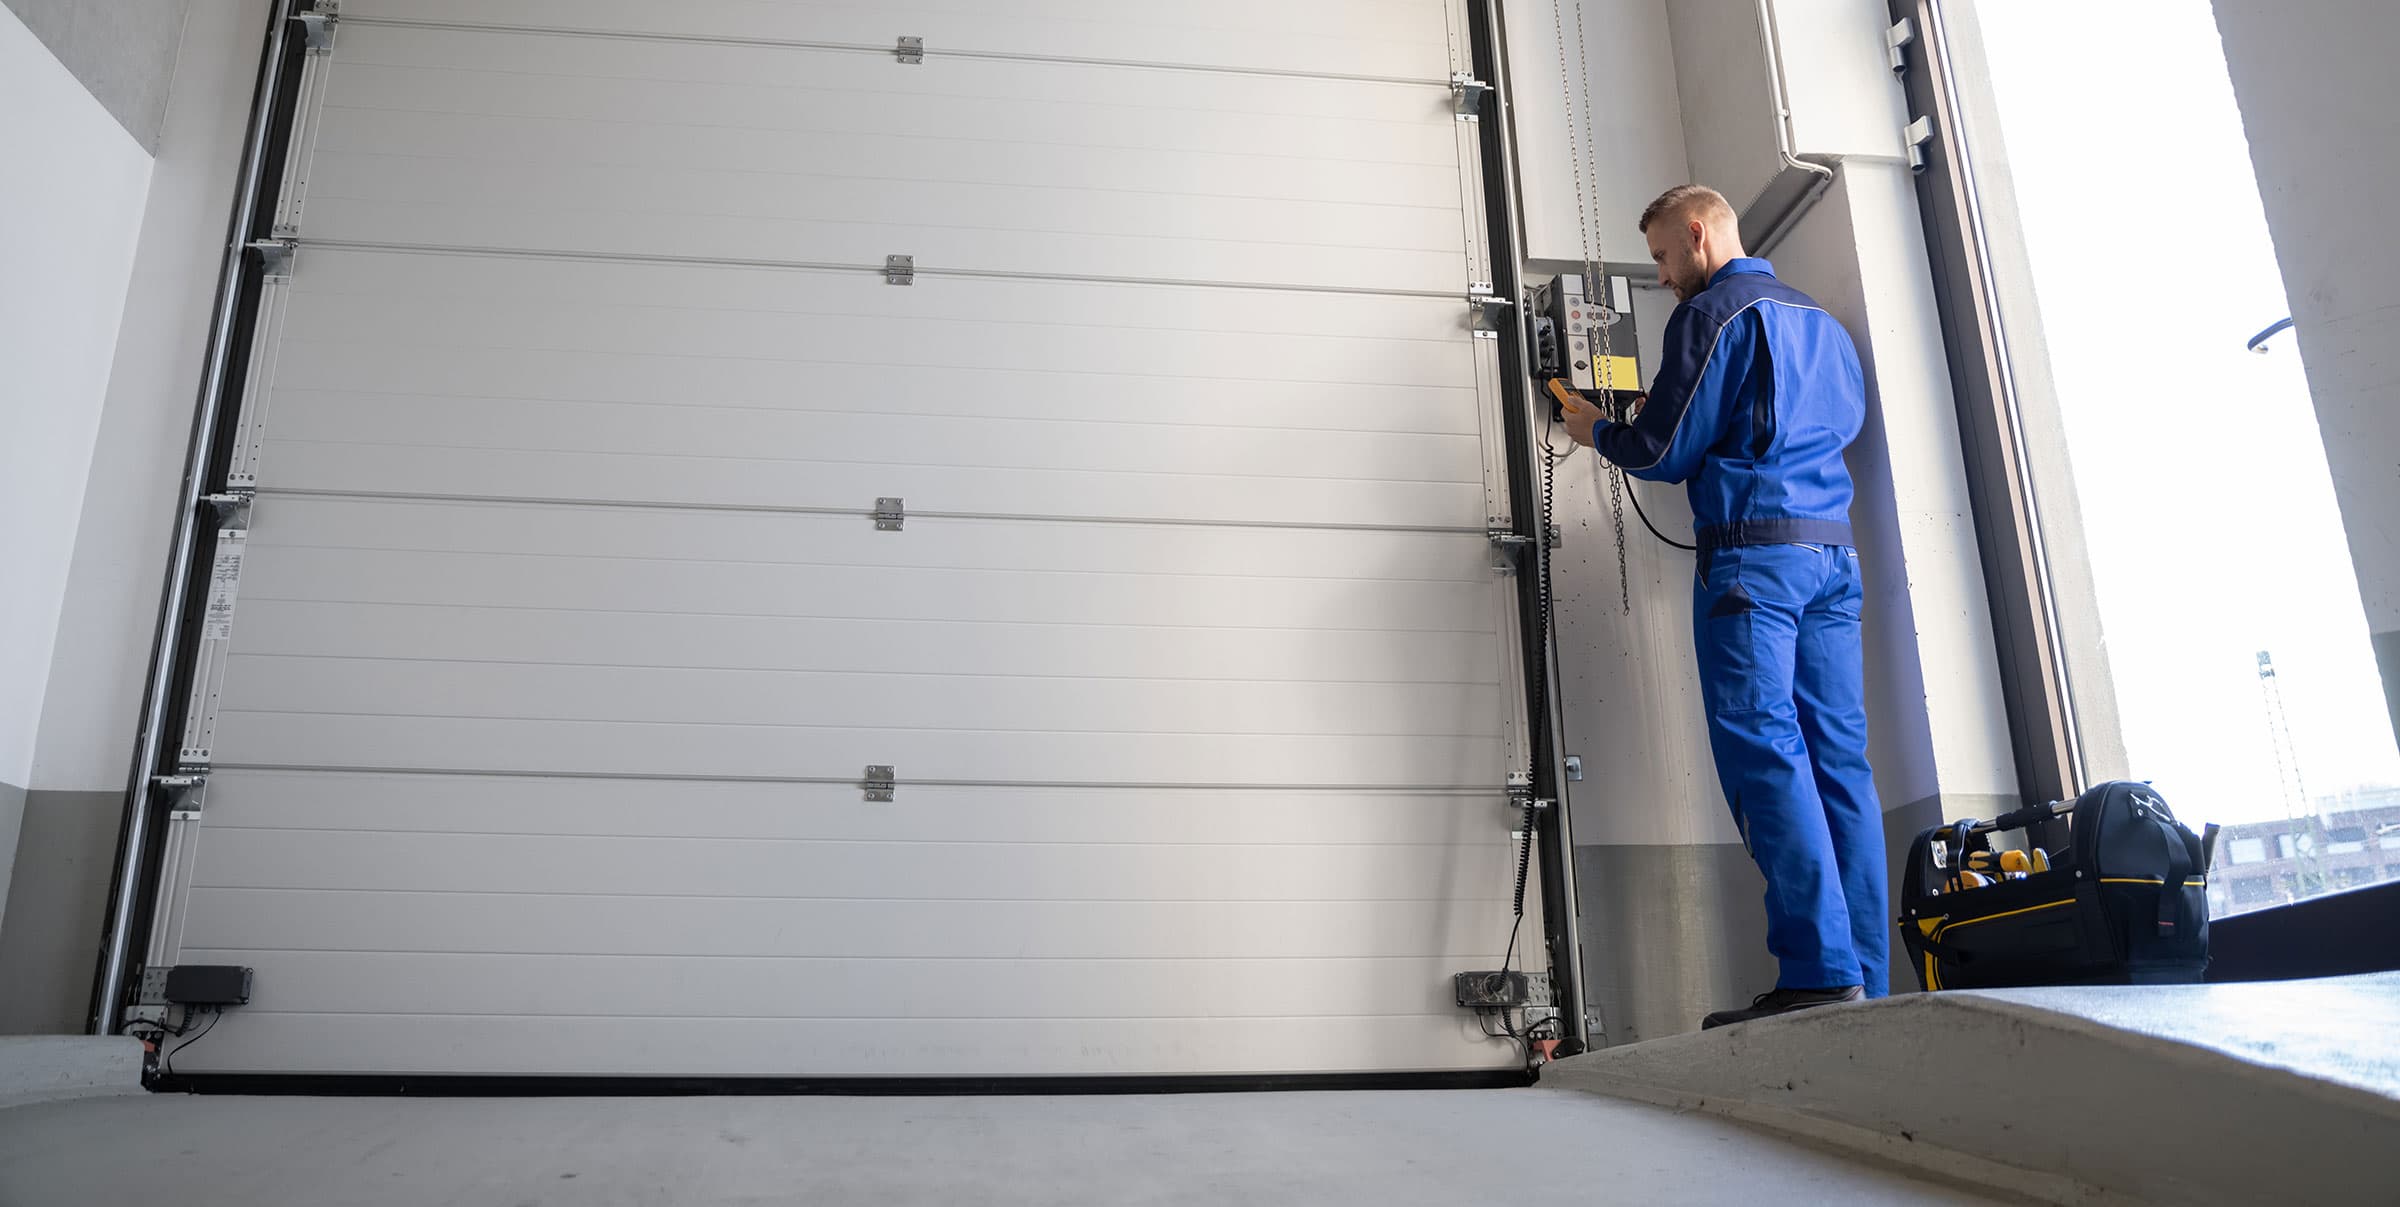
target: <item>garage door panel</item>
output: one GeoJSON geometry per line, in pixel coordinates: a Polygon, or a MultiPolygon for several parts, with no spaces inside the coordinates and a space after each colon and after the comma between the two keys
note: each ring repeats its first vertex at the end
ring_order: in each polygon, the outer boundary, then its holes
{"type": "MultiPolygon", "coordinates": [[[[510,246],[474,223],[454,229],[419,226],[386,234],[352,215],[379,215],[410,206],[455,216],[462,207],[499,216],[526,209],[619,216],[644,241],[667,238],[688,219],[754,223],[784,259],[876,262],[853,255],[855,230],[891,245],[915,246],[918,230],[983,232],[1013,239],[1083,235],[1238,246],[1353,249],[1435,253],[1456,272],[1459,219],[1455,206],[1319,203],[1242,196],[1184,197],[1118,189],[873,179],[685,169],[665,173],[650,163],[531,165],[516,160],[462,161],[320,150],[310,175],[310,207],[329,238],[374,238],[471,246],[510,246]]],[[[1019,267],[959,259],[942,261],[940,267],[1019,267]]],[[[1114,275],[1149,276],[1138,259],[1114,275]]]]}
{"type": "Polygon", "coordinates": [[[587,611],[505,611],[254,599],[245,604],[232,652],[237,656],[393,659],[608,667],[671,667],[918,676],[1094,678],[1497,685],[1499,644],[1489,634],[1066,627],[1053,625],[963,625],[900,621],[610,614],[587,611]]]}
{"type": "MultiPolygon", "coordinates": [[[[808,262],[877,263],[897,239],[926,266],[1072,275],[1325,284],[1450,292],[1461,272],[1457,140],[1444,89],[1419,88],[1392,109],[1416,121],[1312,117],[1304,110],[1161,114],[1107,98],[1141,99],[1145,72],[982,61],[967,70],[1003,76],[1090,72],[1076,102],[891,94],[868,106],[780,88],[711,82],[575,76],[578,56],[626,54],[621,43],[575,38],[517,38],[546,73],[346,63],[335,78],[306,178],[309,235],[314,239],[808,262]],[[880,138],[1071,148],[1096,186],[1072,187],[1030,162],[993,180],[962,176],[894,180],[878,174],[859,149],[880,138]],[[1285,160],[1449,167],[1449,178],[1413,176],[1410,190],[1347,203],[1280,198],[1285,160]],[[528,119],[578,129],[587,144],[623,127],[602,161],[507,155],[528,119]],[[1214,197],[1171,196],[1138,182],[1161,152],[1219,156],[1214,197]],[[499,120],[489,131],[448,123],[452,153],[428,153],[424,136],[410,134],[412,114],[499,120]],[[715,129],[723,159],[693,161],[711,142],[677,138],[680,126],[715,129]],[[743,127],[786,140],[781,147],[723,137],[743,127]]],[[[445,62],[443,43],[489,44],[494,34],[409,32],[431,64],[445,62]]],[[[862,56],[793,50],[787,68],[804,76],[815,59],[858,71],[862,56]]],[[[1216,83],[1228,98],[1246,98],[1246,81],[1226,76],[1216,83]]],[[[1378,85],[1316,83],[1351,95],[1378,85]]],[[[368,51],[386,31],[366,28],[368,51]]]]}
{"type": "Polygon", "coordinates": [[[213,826],[275,830],[414,830],[466,834],[547,834],[564,836],[904,842],[1381,845],[1493,844],[1491,792],[1128,789],[1110,787],[909,785],[904,809],[864,802],[856,785],[695,780],[678,781],[281,771],[226,768],[213,774],[208,805],[213,826]]]}
{"type": "MultiPolygon", "coordinates": [[[[1332,163],[1405,164],[1451,169],[1447,189],[1423,174],[1412,193],[1370,200],[1458,209],[1453,99],[1445,84],[1386,85],[1213,76],[1173,76],[1177,88],[1161,93],[1156,72],[995,61],[954,62],[932,73],[899,73],[887,59],[841,52],[685,46],[685,78],[625,78],[610,72],[611,62],[648,49],[589,39],[432,32],[405,34],[419,47],[384,46],[391,32],[369,28],[346,40],[331,76],[318,154],[416,153],[380,142],[387,132],[403,137],[415,118],[469,117],[623,129],[627,137],[610,158],[669,151],[666,142],[680,129],[754,132],[764,138],[749,153],[686,166],[771,175],[782,169],[873,179],[875,140],[1075,148],[1087,163],[1120,150],[1234,156],[1234,177],[1219,188],[1272,174],[1272,160],[1320,158],[1332,163]],[[462,69],[454,56],[467,47],[516,58],[514,65],[462,69]]],[[[479,161],[481,122],[453,129],[468,136],[423,158],[479,161]]],[[[1053,184],[1019,166],[993,183],[1053,184]]],[[[1111,191],[1144,184],[1138,177],[1118,182],[1111,191]]]]}
{"type": "Polygon", "coordinates": [[[1491,632],[1494,584],[1435,584],[1404,592],[1380,590],[1370,581],[1230,577],[1167,579],[1152,575],[1088,574],[1062,584],[1054,574],[902,568],[847,572],[838,567],[700,564],[663,566],[651,561],[324,549],[254,552],[244,569],[244,598],[304,599],[497,608],[571,609],[705,615],[807,617],[1000,623],[1464,632],[1491,632]]]}
{"type": "Polygon", "coordinates": [[[1503,782],[1507,757],[1494,739],[1163,734],[1142,737],[1033,733],[947,733],[936,743],[910,730],[813,729],[445,718],[227,712],[217,722],[214,745],[216,762],[230,766],[780,779],[849,778],[872,759],[908,758],[904,777],[957,782],[1345,787],[1384,785],[1464,788],[1503,782]]]}
{"type": "Polygon", "coordinates": [[[1134,145],[1112,146],[1103,157],[1088,147],[1062,142],[968,140],[946,132],[897,137],[828,130],[584,121],[480,112],[434,112],[416,110],[339,110],[327,119],[362,154],[473,163],[511,161],[524,165],[606,165],[668,171],[727,171],[840,180],[823,166],[836,158],[855,176],[888,182],[1029,186],[1061,191],[1102,191],[1158,197],[1244,198],[1345,205],[1424,207],[1457,214],[1455,159],[1421,162],[1421,150],[1401,160],[1285,156],[1263,166],[1255,144],[1238,151],[1199,152],[1134,145]]]}
{"type": "Polygon", "coordinates": [[[1216,425],[1270,429],[1356,428],[1367,423],[1389,432],[1448,433],[1472,429],[1477,416],[1472,394],[1461,387],[1177,378],[1151,374],[1091,375],[1069,369],[1004,371],[936,366],[815,364],[807,367],[802,387],[793,366],[767,361],[674,359],[609,353],[455,348],[430,357],[421,349],[353,342],[286,346],[276,368],[278,388],[365,391],[400,397],[505,397],[672,405],[681,402],[778,410],[982,417],[997,411],[1028,420],[1151,423],[1169,440],[1175,427],[1216,425]]]}
{"type": "MultiPolygon", "coordinates": [[[[911,369],[970,324],[1039,338],[1048,327],[1092,332],[1094,342],[1143,337],[1140,333],[1241,334],[1272,337],[1284,352],[1351,348],[1356,340],[1458,344],[1467,341],[1467,314],[1458,300],[1376,294],[1238,290],[1216,287],[968,277],[921,278],[910,288],[887,287],[878,273],[566,258],[536,258],[322,246],[305,248],[295,259],[293,324],[306,333],[320,310],[399,300],[409,304],[379,316],[433,325],[443,342],[458,347],[510,347],[488,328],[555,313],[579,315],[570,332],[594,322],[647,340],[667,331],[711,331],[716,323],[765,321],[774,343],[732,351],[774,354],[818,319],[881,319],[940,330],[942,338],[918,341],[903,366],[911,369]],[[477,307],[473,323],[452,318],[452,307],[477,307]]],[[[1371,375],[1377,357],[1353,353],[1332,380],[1407,387],[1398,375],[1371,375]]],[[[356,348],[383,346],[387,333],[338,328],[332,342],[356,348]]],[[[338,360],[319,357],[322,369],[338,367],[338,360]]],[[[976,368],[1029,367],[1000,362],[976,368]]],[[[1078,369],[1080,362],[1039,367],[1078,369]]]]}
{"type": "MultiPolygon", "coordinates": [[[[248,547],[269,568],[283,556],[273,550],[493,554],[555,559],[594,558],[678,563],[663,574],[686,574],[688,565],[844,568],[864,577],[883,569],[955,572],[992,571],[1077,575],[1078,593],[1056,592],[1062,605],[1100,579],[1163,574],[1179,580],[1158,589],[1162,599],[1202,589],[1199,579],[1228,576],[1244,578],[1247,593],[1316,589],[1301,581],[1375,580],[1370,589],[1391,600],[1408,599],[1411,583],[1443,583],[1475,588],[1473,604],[1497,604],[1490,550],[1484,534],[1329,530],[1288,527],[1051,523],[989,518],[910,516],[902,532],[877,531],[863,516],[404,500],[326,496],[277,496],[255,519],[248,547]]],[[[1461,627],[1488,632],[1494,622],[1483,608],[1461,627]]],[[[1376,617],[1367,615],[1325,627],[1368,628],[1376,617]]],[[[589,595],[581,604],[606,609],[613,595],[589,595]]],[[[355,598],[303,593],[285,598],[355,598]]],[[[254,596],[246,573],[243,599],[254,596]]]]}
{"type": "MultiPolygon", "coordinates": [[[[985,289],[994,316],[843,314],[833,309],[904,291],[912,299],[936,293],[894,290],[862,274],[839,279],[846,288],[825,303],[828,312],[800,314],[698,309],[642,303],[496,297],[469,284],[428,295],[305,294],[284,323],[287,347],[335,346],[322,359],[337,364],[359,343],[404,347],[435,358],[466,349],[538,352],[608,353],[696,361],[733,360],[764,362],[784,374],[786,396],[818,393],[810,371],[819,364],[853,364],[1192,378],[1220,381],[1228,394],[1255,380],[1474,389],[1475,361],[1463,304],[1420,300],[1402,320],[1386,314],[1374,332],[1349,335],[1122,327],[1048,320],[1027,289],[985,289]]],[[[1370,415],[1328,412],[1320,417],[1328,427],[1373,430],[1370,415]]],[[[891,382],[884,404],[903,411],[913,391],[904,377],[891,382]]],[[[1128,394],[1123,410],[1143,410],[1139,394],[1128,394]]],[[[344,383],[361,389],[379,384],[361,375],[344,383]]],[[[1319,300],[1319,309],[1344,309],[1355,303],[1319,300]]]]}
{"type": "Polygon", "coordinates": [[[816,959],[351,952],[233,952],[194,948],[191,958],[212,962],[255,959],[258,986],[251,1005],[260,1011],[639,1017],[673,1013],[695,1020],[753,1016],[765,1004],[806,1017],[884,1017],[899,1023],[954,1018],[1174,1018],[1225,1016],[1314,1017],[1434,1013],[1448,1003],[1447,972],[1458,956],[1314,961],[1226,960],[816,959]],[[975,981],[971,1005],[956,991],[959,977],[975,981]]]}
{"type": "Polygon", "coordinates": [[[198,949],[584,955],[671,953],[702,957],[911,960],[988,959],[995,950],[1023,960],[1216,960],[1412,958],[1428,950],[1474,954],[1488,949],[1507,900],[1193,902],[925,901],[532,894],[399,893],[335,889],[204,888],[195,890],[183,941],[198,949]]]}
{"type": "MultiPolygon", "coordinates": [[[[1148,425],[744,411],[715,408],[489,399],[394,399],[372,396],[287,393],[278,397],[277,438],[301,447],[414,445],[487,454],[546,453],[767,462],[793,475],[815,473],[828,464],[885,465],[900,461],[922,469],[1267,476],[1316,481],[1345,465],[1389,481],[1481,485],[1482,445],[1472,437],[1188,427],[1168,433],[1148,425]],[[758,450],[789,450],[782,458],[757,457],[758,450]]],[[[814,504],[859,507],[858,499],[817,497],[814,504]]]]}
{"type": "Polygon", "coordinates": [[[868,673],[378,659],[233,655],[221,708],[229,712],[317,712],[353,715],[486,717],[495,719],[789,727],[1081,734],[1264,734],[1419,737],[1498,736],[1501,716],[1497,684],[1412,684],[1115,678],[920,676],[868,673]]]}
{"type": "Polygon", "coordinates": [[[457,834],[387,831],[249,830],[218,826],[200,847],[193,886],[328,890],[883,900],[1186,901],[1459,900],[1498,902],[1509,896],[1512,872],[1503,833],[1496,826],[1485,843],[1400,846],[1383,844],[883,843],[457,834]]]}
{"type": "MultiPolygon", "coordinates": [[[[788,43],[578,36],[486,26],[469,29],[354,21],[339,50],[339,64],[668,84],[730,85],[773,89],[783,97],[808,97],[829,111],[853,101],[869,107],[897,98],[927,97],[1149,111],[1166,124],[1181,114],[1287,114],[1305,118],[1412,124],[1423,115],[1414,107],[1440,95],[1441,78],[1380,83],[1294,74],[1244,73],[1244,88],[1229,91],[1218,73],[1146,70],[1140,67],[1047,60],[1032,64],[1006,56],[945,56],[933,71],[901,72],[887,49],[823,53],[827,48],[788,43]]],[[[772,107],[797,117],[802,107],[778,100],[772,107]]],[[[857,127],[825,120],[822,128],[843,133],[857,127]]]]}
{"type": "Polygon", "coordinates": [[[353,0],[343,8],[345,20],[402,20],[547,27],[677,36],[848,43],[871,48],[889,47],[902,32],[927,38],[929,48],[1287,71],[1444,78],[1449,70],[1443,9],[1437,0],[1397,0],[1389,4],[1357,0],[1301,5],[1239,0],[1205,6],[1134,8],[1099,18],[1090,6],[1058,0],[898,0],[892,3],[766,0],[688,0],[669,7],[638,0],[353,0]]]}
{"type": "Polygon", "coordinates": [[[1481,529],[1488,512],[1481,483],[1434,483],[1189,473],[1168,475],[1126,471],[963,468],[771,458],[685,457],[651,454],[497,450],[394,444],[370,446],[270,439],[263,446],[275,488],[302,491],[734,508],[871,510],[877,498],[900,497],[914,511],[1117,520],[1481,529]]]}
{"type": "Polygon", "coordinates": [[[1433,294],[1456,289],[1465,268],[1457,252],[1367,249],[1119,235],[1027,232],[996,242],[988,231],[965,228],[737,218],[701,214],[649,216],[612,212],[597,198],[578,206],[536,212],[511,206],[499,212],[477,204],[414,204],[362,201],[311,210],[311,225],[319,238],[421,245],[578,252],[612,247],[622,254],[698,260],[858,265],[879,264],[890,254],[912,254],[920,270],[963,269],[1060,277],[1236,283],[1272,287],[1308,288],[1350,283],[1360,288],[1433,294]]]}
{"type": "Polygon", "coordinates": [[[339,1072],[431,1074],[557,1074],[753,1078],[798,1070],[812,1076],[882,1079],[910,1077],[1293,1073],[1496,1068],[1493,1051],[1507,1046],[1476,1035],[1473,1022],[1454,1008],[1438,1014],[1365,1017],[945,1020],[937,1027],[900,1027],[883,1018],[798,1019],[760,1003],[761,1016],[747,1019],[462,1016],[237,1012],[227,1015],[216,1036],[176,1060],[180,1071],[339,1072]]]}

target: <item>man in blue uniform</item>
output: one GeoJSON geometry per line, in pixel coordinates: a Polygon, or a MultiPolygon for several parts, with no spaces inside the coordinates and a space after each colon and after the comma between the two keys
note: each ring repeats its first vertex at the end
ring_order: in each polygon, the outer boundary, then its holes
{"type": "Polygon", "coordinates": [[[1565,420],[1572,435],[1637,478],[1687,483],[1697,536],[1693,632],[1714,760],[1741,838],[1767,880],[1768,947],[1780,965],[1777,986],[1744,1008],[1710,1014],[1703,1028],[1885,994],[1888,962],[1885,844],[1869,762],[1861,657],[1861,574],[1847,515],[1854,491],[1842,455],[1861,430],[1865,406],[1861,365],[1846,331],[1810,298],[1777,280],[1768,261],[1745,256],[1732,207],[1714,190],[1687,184],[1659,196],[1639,219],[1661,280],[1681,301],[1667,324],[1663,360],[1637,414],[1628,422],[1608,422],[1594,407],[1570,406],[1565,420]]]}

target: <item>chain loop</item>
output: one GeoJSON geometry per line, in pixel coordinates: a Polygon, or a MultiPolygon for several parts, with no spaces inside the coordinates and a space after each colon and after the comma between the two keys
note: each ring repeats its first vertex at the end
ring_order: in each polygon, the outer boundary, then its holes
{"type": "MultiPolygon", "coordinates": [[[[1596,212],[1600,169],[1589,83],[1589,56],[1584,34],[1585,18],[1582,0],[1574,0],[1576,59],[1581,64],[1583,132],[1579,139],[1575,124],[1575,89],[1566,46],[1564,10],[1569,0],[1551,0],[1562,93],[1562,119],[1566,122],[1572,174],[1576,196],[1576,215],[1584,275],[1584,303],[1595,316],[1596,346],[1592,349],[1595,380],[1602,394],[1602,413],[1612,420],[1623,420],[1613,387],[1611,330],[1616,316],[1605,271],[1603,242],[1596,212]],[[1585,165],[1588,159],[1592,180],[1588,193],[1585,182],[1585,165]]],[[[1620,582],[1621,611],[1630,615],[1630,579],[1625,513],[1625,484],[1622,468],[1600,457],[1607,481],[1610,511],[1620,582]]]]}

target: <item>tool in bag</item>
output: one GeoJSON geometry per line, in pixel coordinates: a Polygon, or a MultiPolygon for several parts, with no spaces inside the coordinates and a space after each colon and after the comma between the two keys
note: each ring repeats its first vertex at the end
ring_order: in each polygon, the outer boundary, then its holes
{"type": "Polygon", "coordinates": [[[1961,821],[1928,828],[1913,841],[1903,872],[1899,926],[1921,985],[1928,990],[2042,985],[2188,983],[2199,982],[2208,964],[2208,908],[2205,885],[2219,828],[2211,824],[2199,835],[2176,819],[2160,794],[2145,783],[2114,781],[2096,786],[2072,801],[2033,806],[1985,821],[1961,821]],[[2060,819],[2068,822],[2070,839],[2061,850],[1993,848],[1993,835],[2060,819]]]}

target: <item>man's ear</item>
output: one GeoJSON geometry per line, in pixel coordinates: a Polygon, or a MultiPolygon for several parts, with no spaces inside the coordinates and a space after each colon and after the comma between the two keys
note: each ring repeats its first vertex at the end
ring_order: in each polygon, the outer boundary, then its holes
{"type": "Polygon", "coordinates": [[[1695,218],[1687,221],[1687,234],[1691,246],[1695,249],[1700,248],[1705,243],[1706,225],[1702,220],[1695,218]]]}

